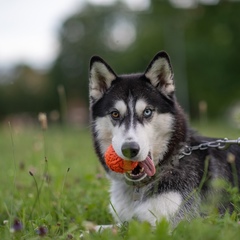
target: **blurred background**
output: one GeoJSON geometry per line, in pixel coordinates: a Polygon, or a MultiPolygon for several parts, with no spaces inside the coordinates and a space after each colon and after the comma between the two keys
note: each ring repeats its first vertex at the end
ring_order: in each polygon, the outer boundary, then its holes
{"type": "Polygon", "coordinates": [[[60,0],[34,0],[10,0],[1,2],[0,15],[0,119],[1,123],[11,122],[25,125],[34,124],[39,112],[46,112],[51,123],[66,123],[79,126],[88,125],[88,78],[89,60],[92,55],[97,54],[104,58],[112,67],[116,73],[143,72],[152,58],[158,51],[163,50],[167,51],[171,58],[175,75],[178,99],[192,120],[221,119],[226,119],[236,124],[240,122],[240,115],[240,1],[234,0],[60,0]]]}

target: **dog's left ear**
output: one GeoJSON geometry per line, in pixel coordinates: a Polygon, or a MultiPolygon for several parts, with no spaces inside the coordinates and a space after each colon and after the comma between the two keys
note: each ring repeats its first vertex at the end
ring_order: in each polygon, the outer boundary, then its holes
{"type": "Polygon", "coordinates": [[[167,97],[171,97],[173,94],[175,89],[175,85],[174,85],[172,68],[171,66],[170,59],[167,53],[163,51],[159,52],[159,54],[158,52],[150,63],[145,72],[145,76],[150,80],[151,84],[155,87],[163,94],[167,97]]]}
{"type": "Polygon", "coordinates": [[[100,99],[111,85],[113,80],[115,80],[117,76],[111,68],[103,59],[98,56],[93,56],[90,61],[89,85],[90,103],[91,103],[95,102],[100,99]]]}

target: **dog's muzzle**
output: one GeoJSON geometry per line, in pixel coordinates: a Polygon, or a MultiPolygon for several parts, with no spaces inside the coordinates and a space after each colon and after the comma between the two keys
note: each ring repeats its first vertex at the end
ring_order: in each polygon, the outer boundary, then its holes
{"type": "Polygon", "coordinates": [[[150,154],[149,154],[145,160],[139,162],[137,166],[131,171],[124,173],[124,175],[127,181],[137,182],[141,181],[148,176],[149,177],[151,177],[155,175],[156,171],[156,169],[153,161],[150,154]]]}

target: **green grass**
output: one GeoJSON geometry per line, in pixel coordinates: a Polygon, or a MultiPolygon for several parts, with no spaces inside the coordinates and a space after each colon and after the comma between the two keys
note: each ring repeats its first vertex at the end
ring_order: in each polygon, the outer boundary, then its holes
{"type": "MultiPolygon", "coordinates": [[[[0,160],[0,239],[40,239],[39,233],[43,235],[44,239],[78,239],[87,222],[99,224],[110,224],[114,221],[108,212],[109,198],[108,190],[109,184],[93,150],[89,129],[50,127],[45,133],[40,128],[24,128],[6,125],[0,128],[0,147],[1,151],[0,160]]],[[[221,218],[213,211],[208,217],[195,219],[191,223],[182,221],[173,232],[166,221],[160,222],[155,230],[152,230],[148,224],[134,221],[122,226],[118,231],[106,230],[102,234],[96,233],[85,235],[85,239],[195,239],[238,239],[240,235],[239,210],[238,207],[234,213],[221,218]]],[[[219,137],[235,138],[240,136],[240,131],[218,123],[209,123],[208,127],[202,125],[194,124],[203,134],[219,137]]],[[[230,189],[231,193],[236,203],[240,203],[240,196],[236,189],[230,189]]]]}

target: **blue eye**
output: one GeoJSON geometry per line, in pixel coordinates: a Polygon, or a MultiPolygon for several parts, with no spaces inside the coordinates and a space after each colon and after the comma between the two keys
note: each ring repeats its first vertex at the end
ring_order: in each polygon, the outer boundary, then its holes
{"type": "Polygon", "coordinates": [[[143,112],[143,117],[148,118],[152,116],[153,110],[149,108],[146,108],[143,112]]]}

